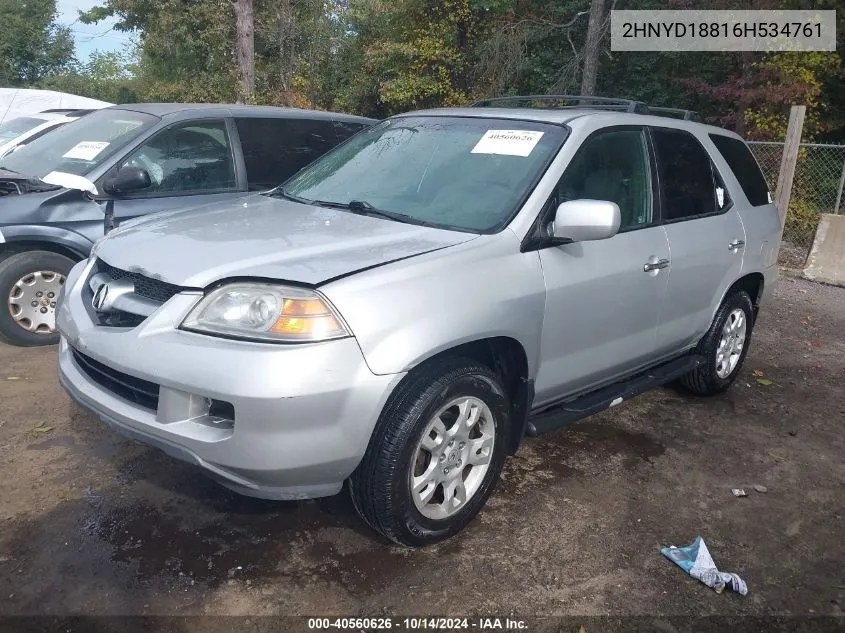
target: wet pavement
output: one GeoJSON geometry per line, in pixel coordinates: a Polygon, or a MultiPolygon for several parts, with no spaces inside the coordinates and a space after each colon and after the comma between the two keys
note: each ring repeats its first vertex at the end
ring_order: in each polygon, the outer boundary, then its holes
{"type": "Polygon", "coordinates": [[[337,615],[534,613],[594,615],[675,614],[795,614],[842,615],[845,579],[845,290],[786,278],[762,316],[740,378],[728,393],[711,399],[694,398],[672,388],[658,389],[563,431],[526,443],[508,462],[502,480],[486,508],[464,533],[445,543],[419,551],[387,545],[358,520],[346,493],[322,500],[284,503],[243,498],[219,486],[193,467],[116,436],[69,401],[56,382],[55,350],[0,347],[0,464],[0,614],[333,614],[337,615]],[[746,597],[714,594],[659,556],[660,545],[688,543],[700,533],[719,565],[744,577],[752,592],[746,597]],[[729,490],[745,486],[750,496],[738,499],[729,490]],[[767,486],[766,495],[752,491],[754,483],[767,486]]]}

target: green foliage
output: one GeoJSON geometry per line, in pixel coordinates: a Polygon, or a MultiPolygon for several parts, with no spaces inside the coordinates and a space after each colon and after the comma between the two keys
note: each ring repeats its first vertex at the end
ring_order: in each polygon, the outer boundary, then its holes
{"type": "Polygon", "coordinates": [[[129,31],[136,30],[140,32],[139,60],[134,72],[138,80],[137,93],[146,101],[234,101],[236,93],[232,48],[234,37],[234,15],[231,2],[226,0],[107,0],[105,4],[82,14],[80,19],[88,24],[108,17],[117,18],[115,29],[129,31]]]}
{"type": "MultiPolygon", "coordinates": [[[[579,89],[590,0],[254,0],[256,103],[334,109],[381,117],[409,109],[462,104],[478,98],[507,94],[570,93],[579,89]]],[[[108,0],[80,15],[83,23],[115,18],[116,29],[135,33],[139,47],[130,54],[96,54],[86,63],[72,62],[70,33],[54,24],[55,0],[0,0],[0,82],[18,85],[38,85],[119,102],[128,100],[233,102],[238,96],[234,53],[235,19],[232,0],[108,0]]],[[[635,98],[652,104],[690,107],[699,110],[707,120],[759,138],[780,138],[791,103],[808,103],[807,133],[821,139],[845,139],[845,90],[841,58],[835,53],[620,53],[611,51],[605,32],[599,60],[597,94],[635,98]]],[[[621,0],[608,2],[618,9],[707,8],[747,8],[733,0],[621,0]]],[[[755,8],[797,8],[798,0],[755,0],[755,8]]],[[[838,15],[840,50],[845,46],[845,12],[838,15]]],[[[818,8],[834,8],[842,0],[818,0],[818,8]]]]}
{"type": "Polygon", "coordinates": [[[61,91],[115,103],[126,103],[138,101],[138,83],[135,77],[137,65],[136,57],[131,52],[103,52],[95,51],[84,64],[76,63],[71,70],[48,77],[38,83],[39,87],[61,91]]]}
{"type": "Polygon", "coordinates": [[[20,86],[33,84],[44,77],[71,67],[74,57],[74,46],[69,29],[55,24],[56,0],[0,0],[0,85],[20,86]]]}
{"type": "Polygon", "coordinates": [[[811,244],[820,219],[820,212],[797,191],[793,190],[785,223],[784,234],[789,236],[790,240],[797,244],[811,244]]]}

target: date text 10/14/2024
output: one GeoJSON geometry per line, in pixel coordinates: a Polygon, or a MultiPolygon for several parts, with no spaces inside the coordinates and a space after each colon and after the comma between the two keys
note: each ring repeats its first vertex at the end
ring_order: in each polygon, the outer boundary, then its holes
{"type": "Polygon", "coordinates": [[[450,631],[473,630],[486,631],[503,630],[528,631],[528,626],[525,620],[505,617],[449,618],[445,617],[359,617],[355,618],[308,618],[308,630],[350,630],[357,631],[362,630],[373,631],[394,629],[398,630],[415,631],[429,630],[450,631]]]}

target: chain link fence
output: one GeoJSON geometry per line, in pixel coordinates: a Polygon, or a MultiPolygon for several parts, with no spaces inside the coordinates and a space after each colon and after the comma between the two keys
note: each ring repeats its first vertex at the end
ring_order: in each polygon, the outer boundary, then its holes
{"type": "MultiPolygon", "coordinates": [[[[815,231],[822,213],[845,214],[845,145],[817,144],[801,144],[794,179],[791,199],[785,225],[778,263],[784,266],[794,268],[803,267],[814,238],[815,231]]],[[[749,142],[750,147],[758,162],[774,195],[781,163],[784,143],[776,142],[749,142]]]]}

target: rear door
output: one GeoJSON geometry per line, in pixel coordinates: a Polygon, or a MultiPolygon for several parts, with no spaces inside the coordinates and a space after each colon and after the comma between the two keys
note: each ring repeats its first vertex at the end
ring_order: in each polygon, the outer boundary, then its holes
{"type": "Polygon", "coordinates": [[[662,218],[671,250],[669,284],[657,334],[657,353],[678,352],[695,344],[706,331],[725,292],[741,275],[745,238],[744,228],[736,207],[730,198],[721,175],[699,140],[687,131],[653,126],[651,133],[657,161],[661,195],[662,218]]]}
{"type": "Polygon", "coordinates": [[[333,122],[329,119],[281,118],[262,118],[240,117],[235,119],[235,123],[241,143],[246,172],[248,187],[251,191],[263,191],[271,189],[279,185],[301,169],[338,144],[333,122]]]}
{"type": "Polygon", "coordinates": [[[561,397],[612,381],[656,360],[654,350],[658,320],[668,281],[669,246],[664,229],[660,224],[655,201],[657,192],[645,128],[638,126],[602,129],[586,139],[566,169],[549,204],[552,209],[566,200],[585,199],[609,200],[620,206],[621,222],[619,233],[607,240],[577,242],[543,249],[539,252],[547,291],[546,308],[542,334],[540,364],[535,382],[535,404],[539,406],[561,397]]]}
{"type": "Polygon", "coordinates": [[[710,134],[709,138],[716,148],[716,156],[720,156],[726,163],[726,178],[732,172],[741,193],[746,199],[743,203],[734,199],[746,233],[746,245],[743,260],[743,273],[763,271],[776,265],[778,247],[780,240],[780,218],[776,207],[772,202],[769,188],[756,160],[745,142],[737,138],[721,134],[710,134]]]}
{"type": "Polygon", "coordinates": [[[243,186],[238,182],[231,136],[225,119],[201,119],[174,124],[153,135],[133,150],[103,177],[106,178],[127,166],[144,168],[150,175],[152,184],[148,188],[122,196],[114,201],[115,224],[133,217],[166,210],[186,209],[243,195],[243,186]]]}

